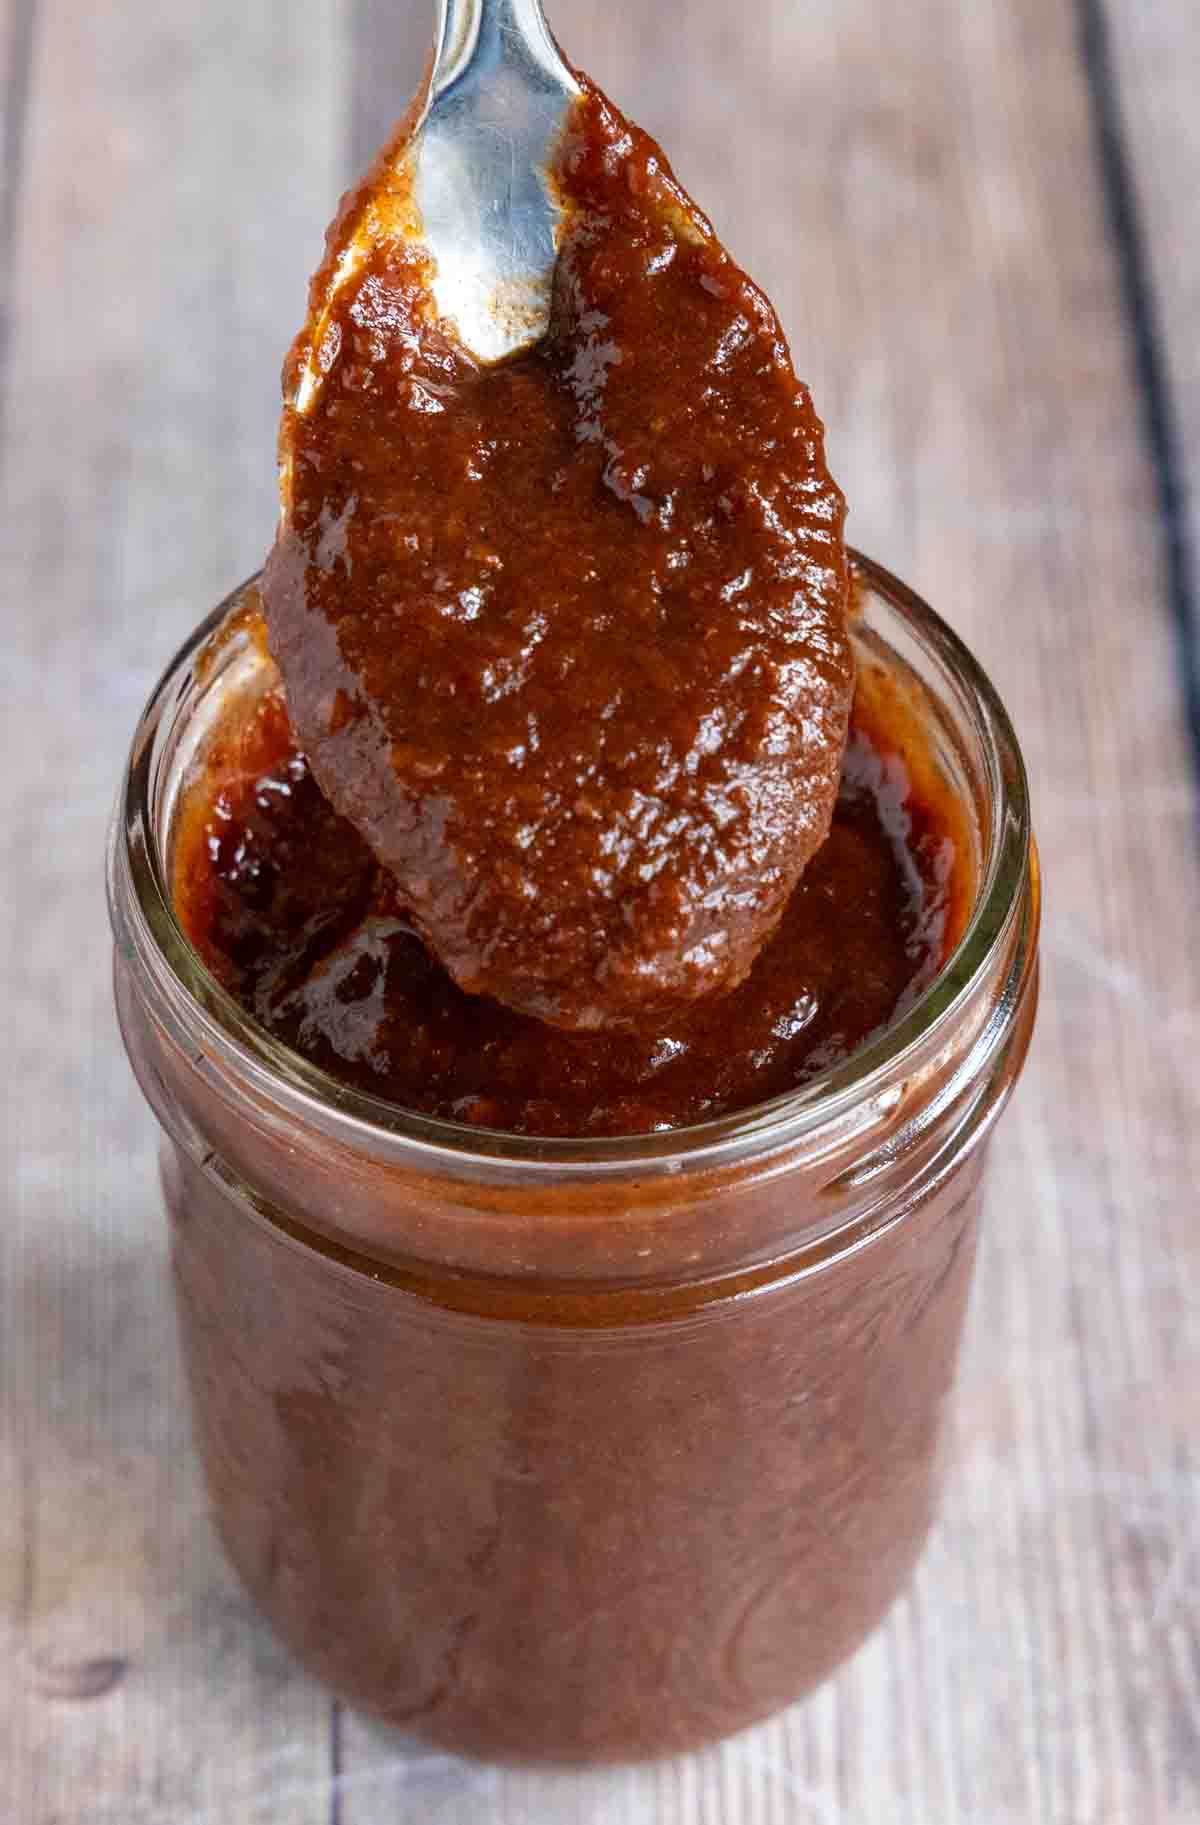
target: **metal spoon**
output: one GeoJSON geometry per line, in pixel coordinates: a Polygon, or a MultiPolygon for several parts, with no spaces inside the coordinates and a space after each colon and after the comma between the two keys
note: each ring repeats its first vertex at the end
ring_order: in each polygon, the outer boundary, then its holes
{"type": "Polygon", "coordinates": [[[490,361],[517,351],[546,333],[560,211],[546,176],[564,122],[581,89],[549,33],[540,0],[441,0],[433,69],[424,110],[412,142],[414,196],[422,221],[422,241],[435,261],[434,296],[441,312],[455,321],[460,338],[477,358],[490,361]]]}
{"type": "MultiPolygon", "coordinates": [[[[539,0],[440,0],[433,56],[425,87],[372,182],[404,201],[399,215],[373,212],[370,189],[359,191],[360,217],[343,224],[340,254],[327,274],[325,297],[310,323],[307,351],[296,377],[292,403],[302,415],[312,408],[322,383],[321,344],[334,299],[362,263],[384,219],[387,233],[402,232],[432,257],[432,296],[440,314],[454,321],[460,341],[480,361],[493,362],[541,339],[547,330],[561,210],[548,177],[559,135],[581,88],[551,38],[539,0]]],[[[286,509],[290,457],[282,451],[283,495],[286,509]]]]}

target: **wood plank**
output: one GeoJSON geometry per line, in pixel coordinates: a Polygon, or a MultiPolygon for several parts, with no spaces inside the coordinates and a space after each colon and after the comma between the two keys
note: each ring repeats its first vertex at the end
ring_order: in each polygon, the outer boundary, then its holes
{"type": "MultiPolygon", "coordinates": [[[[0,7],[0,232],[0,375],[4,374],[11,333],[12,281],[16,215],[25,152],[29,86],[36,0],[4,0],[0,7]]],[[[0,413],[3,409],[3,395],[0,391],[0,413]]]]}
{"type": "Polygon", "coordinates": [[[1,1713],[12,1757],[2,1756],[0,1815],[18,1825],[140,1825],[174,1819],[248,1825],[268,1817],[324,1825],[330,1807],[329,1700],[297,1672],[252,1614],[215,1546],[190,1445],[166,1277],[151,1123],[122,1059],[112,1015],[100,872],[105,825],[133,721],[158,669],[199,615],[260,558],[273,530],[272,466],[278,367],[339,176],[343,69],[333,0],[298,0],[287,15],[230,1],[97,9],[40,0],[14,264],[3,531],[5,691],[2,839],[5,1040],[0,1372],[9,1424],[0,1476],[1,1713]]]}
{"type": "MultiPolygon", "coordinates": [[[[1200,894],[1190,834],[1195,808],[1164,578],[1154,475],[1147,460],[1121,285],[1096,160],[1095,120],[1072,6],[1063,0],[930,0],[896,33],[878,0],[794,6],[769,0],[748,20],[713,0],[627,11],[588,0],[556,0],[551,17],[568,50],[662,141],[736,253],[775,298],[830,428],[830,452],[853,502],[853,536],[924,589],[979,650],[1012,705],[1029,757],[1048,878],[1043,1014],[1030,1070],[994,1152],[988,1235],[964,1371],[957,1461],[943,1520],[913,1591],[881,1634],[813,1701],[707,1756],[654,1769],[561,1782],[524,1774],[454,1775],[438,1763],[389,1766],[396,1749],[348,1718],[342,1731],[347,1825],[438,1818],[731,1824],[815,1820],[1107,1822],[1124,1816],[1181,1825],[1200,1811],[1196,1624],[1186,1602],[1199,1505],[1195,1452],[1200,1329],[1182,1294],[1200,1253],[1193,1219],[1198,1104],[1191,1063],[1200,995],[1192,941],[1200,894]]],[[[379,139],[408,87],[362,32],[359,135],[379,139]]]]}

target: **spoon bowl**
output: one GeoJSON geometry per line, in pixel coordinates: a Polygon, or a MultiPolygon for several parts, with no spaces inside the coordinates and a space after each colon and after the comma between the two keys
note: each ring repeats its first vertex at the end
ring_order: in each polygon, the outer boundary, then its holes
{"type": "Polygon", "coordinates": [[[434,263],[432,288],[440,313],[454,321],[461,341],[478,360],[495,361],[540,340],[548,328],[551,285],[562,211],[547,177],[559,137],[580,89],[551,36],[539,0],[440,0],[440,20],[425,107],[412,141],[413,193],[422,224],[421,238],[434,263]]]}
{"type": "MultiPolygon", "coordinates": [[[[540,0],[440,0],[433,52],[422,89],[367,185],[354,192],[338,225],[338,242],[317,279],[321,305],[313,310],[313,329],[294,374],[290,401],[301,417],[313,409],[323,381],[323,337],[338,294],[357,272],[380,233],[402,235],[429,257],[428,286],[440,316],[453,322],[459,343],[478,361],[492,364],[539,341],[548,330],[553,276],[563,212],[549,173],[563,128],[582,89],[551,37],[540,0]],[[386,199],[386,218],[379,216],[380,197],[386,199]]],[[[284,499],[288,493],[290,453],[280,451],[284,499]]]]}

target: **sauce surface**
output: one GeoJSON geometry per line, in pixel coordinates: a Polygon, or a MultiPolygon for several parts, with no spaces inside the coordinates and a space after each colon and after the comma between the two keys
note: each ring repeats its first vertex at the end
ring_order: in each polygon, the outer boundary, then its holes
{"type": "Polygon", "coordinates": [[[855,714],[830,835],[791,896],[778,929],[742,985],[635,1033],[567,1033],[458,988],[414,934],[395,886],[358,833],[323,799],[276,690],[217,739],[184,805],[174,855],[175,904],[185,930],[209,968],[268,1031],[336,1077],[411,1110],[486,1127],[544,1136],[616,1135],[675,1128],[740,1109],[793,1089],[846,1057],[903,1011],[934,976],[962,930],[964,887],[957,844],[935,809],[916,796],[903,761],[863,713],[855,714]]]}
{"type": "MultiPolygon", "coordinates": [[[[336,226],[284,384],[291,393],[306,366],[320,376],[314,400],[286,409],[281,439],[285,518],[263,582],[270,641],[313,775],[395,879],[390,920],[407,919],[460,985],[564,1028],[646,1028],[745,978],[830,828],[853,690],[841,495],[825,470],[821,428],[768,300],[733,263],[652,142],[587,84],[554,174],[568,210],[548,337],[526,355],[481,367],[432,313],[426,258],[403,233],[376,232],[351,279],[333,278],[365,210],[395,210],[400,141],[388,150],[336,226]]],[[[375,924],[370,955],[394,974],[413,943],[375,924]]],[[[588,1071],[563,1047],[564,1086],[588,1071]]],[[[646,1083],[672,1070],[645,1060],[646,1083]]],[[[633,1080],[641,1041],[624,1053],[633,1080]]]]}

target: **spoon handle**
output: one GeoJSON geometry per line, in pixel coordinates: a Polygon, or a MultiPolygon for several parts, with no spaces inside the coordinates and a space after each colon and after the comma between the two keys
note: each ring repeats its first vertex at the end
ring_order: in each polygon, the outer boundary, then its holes
{"type": "Polygon", "coordinates": [[[546,330],[561,208],[551,192],[548,172],[580,86],[549,33],[540,0],[439,0],[435,61],[424,113],[414,137],[414,197],[423,227],[422,238],[434,264],[433,293],[440,312],[455,322],[462,341],[481,360],[495,360],[537,340],[546,330]]]}
{"type": "Polygon", "coordinates": [[[435,57],[430,93],[431,101],[437,101],[465,77],[488,76],[501,66],[514,68],[540,88],[547,77],[552,90],[575,89],[575,82],[560,53],[547,24],[541,0],[438,0],[438,20],[435,39],[435,57]]]}

